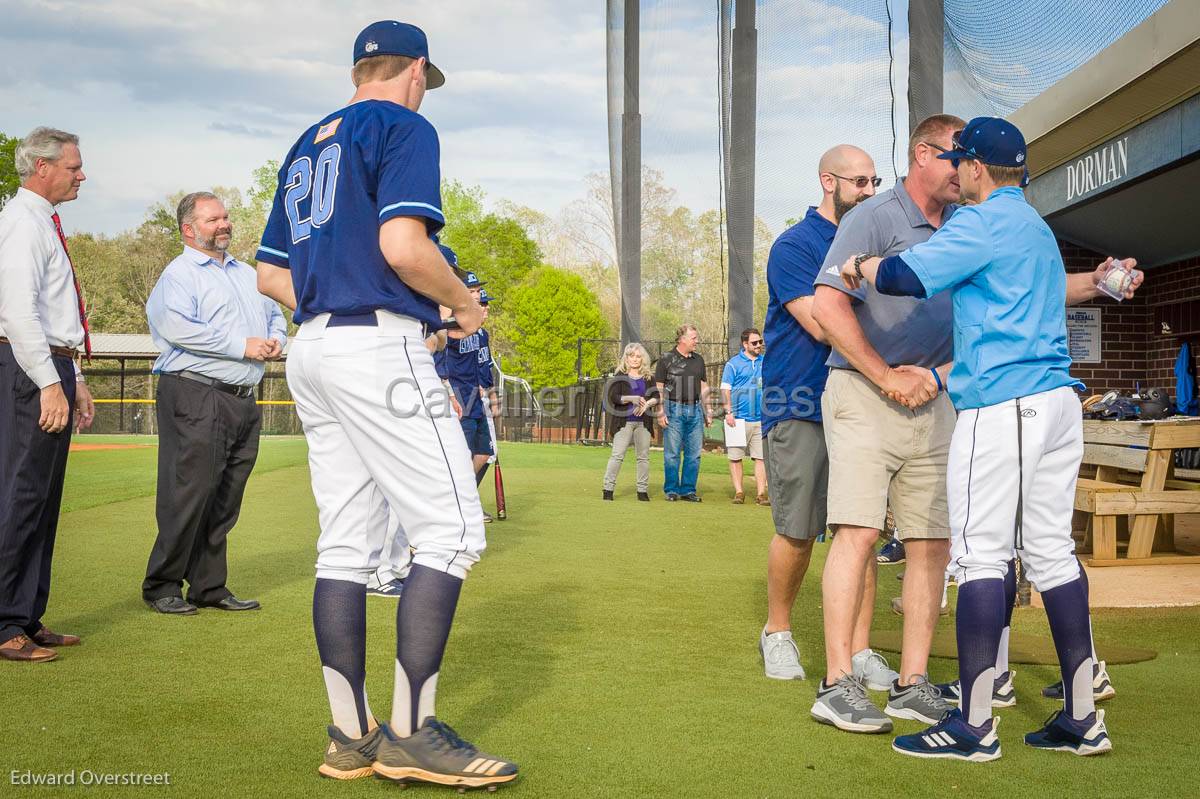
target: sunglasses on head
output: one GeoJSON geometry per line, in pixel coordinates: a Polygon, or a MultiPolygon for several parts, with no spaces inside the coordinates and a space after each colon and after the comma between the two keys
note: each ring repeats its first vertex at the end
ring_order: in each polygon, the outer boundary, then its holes
{"type": "Polygon", "coordinates": [[[869,184],[877,188],[881,185],[882,180],[879,176],[869,177],[863,176],[849,177],[830,172],[829,174],[839,179],[845,180],[852,183],[857,189],[864,189],[869,184]]]}

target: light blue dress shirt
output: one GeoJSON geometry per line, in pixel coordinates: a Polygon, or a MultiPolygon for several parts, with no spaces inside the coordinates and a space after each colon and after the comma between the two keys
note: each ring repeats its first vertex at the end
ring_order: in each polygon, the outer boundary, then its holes
{"type": "Polygon", "coordinates": [[[166,267],[147,301],[146,309],[152,337],[161,354],[152,368],[155,374],[191,371],[232,385],[255,386],[263,379],[264,364],[244,357],[247,337],[277,339],[281,345],[286,344],[286,321],[276,303],[258,292],[255,268],[226,255],[223,264],[194,248],[185,246],[184,251],[166,267]]]}
{"type": "Polygon", "coordinates": [[[981,204],[959,208],[929,240],[900,253],[900,257],[919,278],[929,296],[950,289],[953,306],[954,332],[954,362],[947,389],[958,410],[988,406],[1066,386],[1081,388],[1083,384],[1071,376],[1066,329],[1066,274],[1055,236],[1017,187],[1000,187],[981,204]]]}

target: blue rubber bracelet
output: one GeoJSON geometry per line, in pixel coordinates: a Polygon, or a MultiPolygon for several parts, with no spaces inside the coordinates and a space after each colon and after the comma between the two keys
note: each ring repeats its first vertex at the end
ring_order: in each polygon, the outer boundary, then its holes
{"type": "Polygon", "coordinates": [[[930,370],[935,378],[936,383],[939,391],[940,392],[944,391],[944,386],[939,374],[936,369],[931,368],[930,370]]]}

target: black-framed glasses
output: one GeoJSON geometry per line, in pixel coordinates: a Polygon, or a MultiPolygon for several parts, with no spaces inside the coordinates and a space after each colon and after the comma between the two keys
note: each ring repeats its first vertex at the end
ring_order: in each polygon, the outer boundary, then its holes
{"type": "MultiPolygon", "coordinates": [[[[930,147],[935,149],[942,153],[950,152],[950,150],[930,141],[924,141],[923,143],[930,147]]],[[[953,143],[957,146],[957,140],[953,143]]]]}
{"type": "Polygon", "coordinates": [[[849,177],[830,172],[829,174],[835,177],[853,183],[856,188],[863,189],[869,184],[877,188],[881,185],[883,179],[877,176],[871,177],[861,176],[849,177]]]}

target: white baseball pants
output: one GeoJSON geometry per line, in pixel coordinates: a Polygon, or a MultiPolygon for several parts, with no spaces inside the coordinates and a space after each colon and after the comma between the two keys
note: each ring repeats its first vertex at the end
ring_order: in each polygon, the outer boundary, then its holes
{"type": "Polygon", "coordinates": [[[377,310],[378,327],[327,327],[328,313],[304,321],[290,348],[286,366],[288,383],[307,438],[313,494],[318,507],[321,532],[318,540],[317,577],[366,583],[380,562],[388,530],[390,509],[413,550],[413,562],[464,578],[486,546],[482,513],[469,452],[458,421],[454,418],[424,339],[422,325],[414,319],[377,310]]]}
{"type": "Polygon", "coordinates": [[[1031,582],[1042,592],[1075,580],[1080,573],[1071,531],[1075,486],[1083,451],[1081,406],[1074,389],[1064,387],[986,407],[965,410],[958,415],[949,456],[947,485],[952,537],[950,567],[960,585],[972,579],[1003,578],[1016,548],[1031,582]]]}

